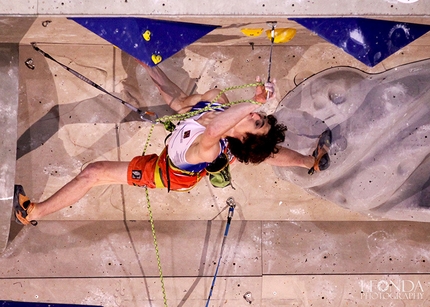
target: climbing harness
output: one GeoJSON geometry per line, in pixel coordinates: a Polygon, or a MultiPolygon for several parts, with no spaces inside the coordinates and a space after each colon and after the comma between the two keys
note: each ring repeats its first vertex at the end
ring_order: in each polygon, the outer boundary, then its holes
{"type": "Polygon", "coordinates": [[[236,204],[233,198],[229,197],[226,202],[229,207],[226,226],[222,242],[221,249],[219,257],[218,262],[212,282],[209,294],[207,300],[206,305],[204,306],[208,307],[209,305],[210,300],[215,284],[220,264],[222,258],[226,240],[229,230],[234,211],[236,204]]]}
{"type": "MultiPolygon", "coordinates": [[[[38,52],[42,54],[42,55],[58,64],[65,69],[83,81],[92,86],[114,98],[121,102],[124,105],[133,111],[137,113],[142,120],[150,122],[154,122],[157,117],[155,113],[147,111],[143,111],[138,109],[120,98],[112,94],[96,83],[81,74],[64,64],[58,61],[47,53],[42,50],[36,46],[36,43],[31,43],[32,47],[38,52]]],[[[28,59],[25,64],[28,66],[28,59]]]]}

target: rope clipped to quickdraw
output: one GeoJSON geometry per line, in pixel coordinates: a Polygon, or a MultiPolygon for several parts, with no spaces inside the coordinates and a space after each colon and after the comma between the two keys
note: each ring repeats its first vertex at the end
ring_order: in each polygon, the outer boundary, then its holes
{"type": "Polygon", "coordinates": [[[222,258],[226,240],[229,230],[234,211],[236,205],[234,199],[231,197],[229,197],[226,202],[229,207],[226,226],[222,242],[221,249],[216,269],[211,286],[207,301],[205,306],[208,307],[209,305],[210,300],[215,284],[220,264],[222,258]]]}
{"type": "Polygon", "coordinates": [[[155,113],[147,111],[143,111],[135,107],[127,102],[116,96],[112,94],[96,83],[83,75],[64,64],[60,62],[47,53],[43,51],[43,50],[36,46],[36,43],[31,43],[32,47],[38,52],[42,54],[45,57],[58,64],[63,68],[81,80],[94,87],[104,93],[119,101],[128,108],[134,112],[136,112],[143,121],[153,122],[157,117],[155,113]]]}

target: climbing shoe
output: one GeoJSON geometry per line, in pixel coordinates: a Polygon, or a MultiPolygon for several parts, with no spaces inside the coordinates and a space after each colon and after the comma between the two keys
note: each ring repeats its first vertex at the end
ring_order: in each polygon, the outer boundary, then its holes
{"type": "Polygon", "coordinates": [[[20,185],[15,185],[14,190],[14,200],[13,198],[14,212],[15,220],[18,224],[23,225],[27,225],[32,224],[30,225],[36,226],[37,225],[37,221],[33,220],[29,221],[27,217],[34,208],[34,204],[30,202],[29,198],[26,195],[22,186],[20,185]]]}
{"type": "Polygon", "coordinates": [[[312,175],[315,172],[326,170],[330,165],[330,158],[328,153],[331,145],[332,139],[332,134],[330,129],[328,129],[319,136],[317,146],[312,155],[315,159],[314,166],[309,169],[308,174],[312,175]]]}

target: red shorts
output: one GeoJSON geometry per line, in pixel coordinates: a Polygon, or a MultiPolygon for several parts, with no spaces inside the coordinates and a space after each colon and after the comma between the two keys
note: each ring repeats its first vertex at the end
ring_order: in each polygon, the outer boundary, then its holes
{"type": "Polygon", "coordinates": [[[128,166],[127,177],[127,181],[129,185],[142,186],[146,186],[149,188],[154,188],[156,187],[154,179],[155,168],[158,159],[158,155],[154,154],[149,155],[141,156],[134,157],[128,166]]]}
{"type": "Polygon", "coordinates": [[[198,173],[190,173],[181,170],[172,165],[167,156],[167,148],[158,156],[155,154],[143,156],[138,156],[132,159],[128,167],[127,178],[128,184],[138,186],[145,186],[149,188],[161,188],[166,187],[170,190],[182,191],[191,189],[193,187],[200,181],[202,177],[206,175],[206,171],[204,170],[198,173]]]}

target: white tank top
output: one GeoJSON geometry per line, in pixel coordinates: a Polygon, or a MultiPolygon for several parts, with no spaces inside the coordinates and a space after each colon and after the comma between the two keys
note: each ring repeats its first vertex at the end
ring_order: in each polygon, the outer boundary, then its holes
{"type": "MultiPolygon", "coordinates": [[[[192,144],[196,138],[207,129],[196,121],[205,113],[202,113],[184,120],[177,124],[175,129],[169,139],[168,144],[168,154],[172,163],[179,168],[187,171],[198,172],[204,169],[209,164],[205,162],[197,164],[191,164],[186,160],[185,156],[188,149],[192,144]]],[[[209,102],[201,102],[192,109],[193,110],[199,109],[205,106],[209,102]]],[[[220,154],[224,148],[224,140],[220,140],[220,154]]]]}

